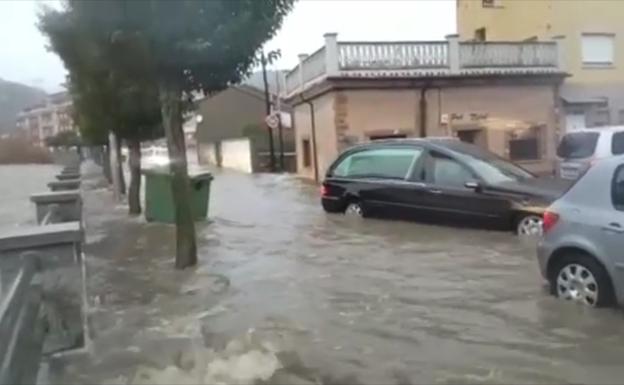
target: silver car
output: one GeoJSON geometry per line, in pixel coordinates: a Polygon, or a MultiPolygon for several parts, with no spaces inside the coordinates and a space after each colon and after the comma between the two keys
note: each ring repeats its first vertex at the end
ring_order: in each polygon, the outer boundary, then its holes
{"type": "Polygon", "coordinates": [[[551,292],[558,297],[594,307],[616,304],[624,305],[624,155],[599,161],[590,167],[587,171],[565,194],[548,208],[543,217],[543,226],[544,236],[538,246],[538,259],[541,272],[550,284],[551,292]]]}

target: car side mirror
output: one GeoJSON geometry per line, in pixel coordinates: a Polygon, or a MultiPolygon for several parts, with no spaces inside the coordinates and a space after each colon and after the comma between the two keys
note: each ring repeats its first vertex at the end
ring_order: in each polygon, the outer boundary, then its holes
{"type": "Polygon", "coordinates": [[[467,181],[469,182],[465,182],[464,186],[469,189],[476,190],[474,191],[479,191],[481,188],[481,186],[479,182],[475,181],[467,181]]]}

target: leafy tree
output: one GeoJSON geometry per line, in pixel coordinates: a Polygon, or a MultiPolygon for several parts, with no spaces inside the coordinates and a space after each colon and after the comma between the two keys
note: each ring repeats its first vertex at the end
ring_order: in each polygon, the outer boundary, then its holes
{"type": "Polygon", "coordinates": [[[275,34],[285,16],[292,7],[294,0],[213,0],[207,1],[189,0],[169,1],[155,0],[133,1],[93,1],[69,0],[70,7],[83,22],[102,38],[134,47],[131,58],[148,63],[150,71],[154,71],[159,94],[162,120],[167,140],[172,176],[172,193],[175,203],[177,235],[176,252],[176,267],[183,268],[197,264],[195,231],[189,196],[190,191],[182,125],[182,116],[185,105],[195,92],[213,93],[241,80],[247,74],[263,44],[275,34]]]}
{"type": "MultiPolygon", "coordinates": [[[[70,6],[65,11],[45,10],[40,17],[40,28],[50,38],[51,48],[61,57],[69,71],[69,83],[74,102],[75,115],[83,136],[87,142],[94,144],[106,143],[108,131],[114,132],[118,138],[124,139],[129,147],[131,179],[128,197],[130,214],[137,214],[141,213],[140,200],[140,141],[155,139],[163,135],[158,94],[153,73],[146,64],[140,60],[141,56],[133,55],[135,47],[128,41],[117,41],[105,38],[93,32],[76,14],[70,6]],[[131,56],[133,60],[125,60],[131,56]]],[[[123,175],[119,161],[116,170],[123,185],[123,175]]]]}

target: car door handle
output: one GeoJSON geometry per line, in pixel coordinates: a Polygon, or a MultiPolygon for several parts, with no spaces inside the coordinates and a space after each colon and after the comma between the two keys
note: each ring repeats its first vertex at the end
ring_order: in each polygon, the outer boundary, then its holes
{"type": "Polygon", "coordinates": [[[624,229],[619,223],[615,222],[612,222],[607,225],[600,228],[604,231],[606,231],[618,233],[624,233],[624,229]]]}
{"type": "Polygon", "coordinates": [[[428,190],[430,193],[437,194],[442,194],[442,190],[438,189],[430,189],[428,190]]]}

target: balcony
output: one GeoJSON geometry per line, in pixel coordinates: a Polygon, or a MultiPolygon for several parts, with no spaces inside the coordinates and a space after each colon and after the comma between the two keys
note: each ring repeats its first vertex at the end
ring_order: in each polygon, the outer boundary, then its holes
{"type": "Polygon", "coordinates": [[[561,46],[557,40],[549,41],[505,42],[460,42],[456,36],[449,36],[446,41],[398,42],[337,42],[337,34],[325,34],[325,45],[311,55],[299,55],[300,63],[286,75],[286,97],[290,97],[328,78],[376,78],[411,77],[448,77],[453,76],[562,73],[561,58],[561,46]]]}

